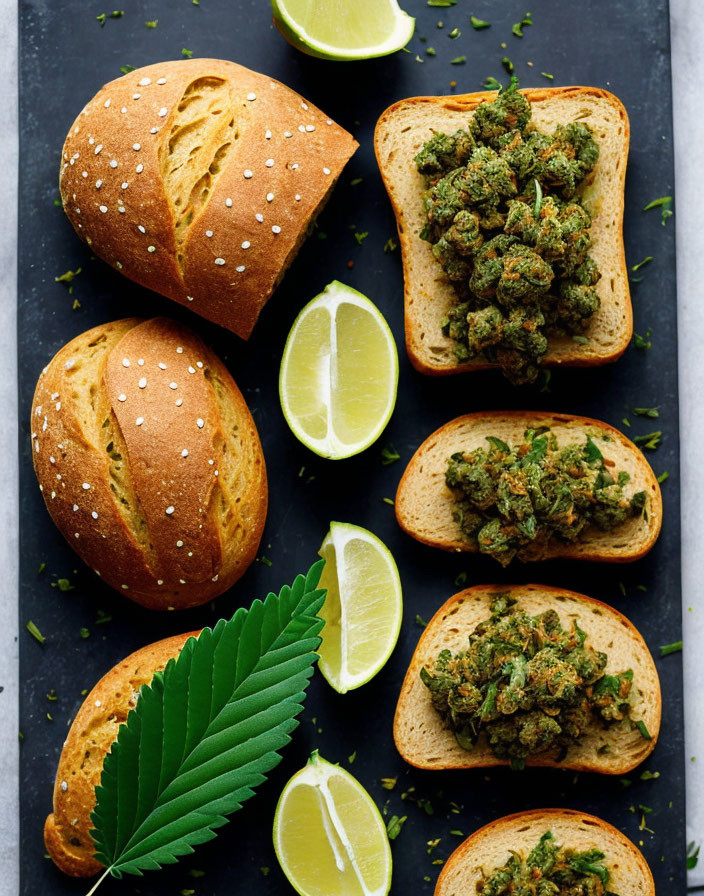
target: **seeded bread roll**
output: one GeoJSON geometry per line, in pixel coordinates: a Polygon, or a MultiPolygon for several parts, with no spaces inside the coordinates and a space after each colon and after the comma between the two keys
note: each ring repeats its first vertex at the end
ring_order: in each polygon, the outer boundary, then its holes
{"type": "Polygon", "coordinates": [[[394,719],[394,739],[399,753],[410,764],[421,769],[478,768],[507,765],[508,761],[497,758],[482,735],[473,750],[464,750],[432,705],[430,692],[420,678],[421,667],[431,668],[441,650],[448,649],[454,654],[467,648],[468,638],[478,624],[491,616],[491,604],[495,593],[508,593],[527,614],[536,615],[550,609],[557,611],[564,628],[569,629],[575,619],[587,635],[587,645],[608,655],[607,674],[633,669],[634,676],[631,697],[631,719],[635,722],[642,720],[651,738],[646,740],[628,719],[606,727],[596,726],[587,732],[562,755],[559,751],[541,753],[526,758],[526,765],[555,767],[614,775],[626,774],[645,760],[656,746],[661,721],[661,690],[656,667],[644,639],[628,619],[611,607],[580,594],[549,586],[539,585],[514,586],[489,585],[468,588],[451,597],[437,612],[425,629],[414,652],[402,686],[394,719]]]}
{"type": "Polygon", "coordinates": [[[117,736],[119,727],[136,704],[140,688],[150,682],[157,671],[163,670],[170,659],[178,655],[188,638],[199,633],[193,632],[153,643],[137,651],[112,668],[96,685],[86,698],[72,724],[62,750],[54,786],[53,811],[46,819],[44,829],[45,845],[52,860],[64,873],[76,877],[92,876],[103,868],[94,857],[94,844],[89,832],[93,826],[89,817],[95,805],[95,787],[99,784],[105,757],[117,736]]]}
{"type": "MultiPolygon", "coordinates": [[[[481,357],[459,364],[454,354],[454,341],[442,333],[442,321],[458,297],[431,250],[431,244],[419,237],[427,219],[422,200],[426,180],[416,169],[414,157],[434,133],[466,129],[477,105],[497,99],[495,90],[456,96],[418,97],[398,101],[382,114],[375,130],[375,150],[380,170],[396,216],[405,278],[405,329],[407,353],[414,367],[424,374],[439,375],[497,367],[481,357]]],[[[583,344],[566,337],[551,336],[543,365],[588,366],[615,361],[625,350],[632,336],[632,311],[622,231],[625,180],[630,134],[627,112],[620,101],[609,92],[594,87],[565,87],[522,90],[532,107],[532,120],[539,130],[550,134],[556,125],[579,121],[592,127],[600,152],[598,163],[580,191],[591,217],[592,254],[602,274],[597,289],[601,304],[584,333],[589,342],[583,344]]]]}
{"type": "Polygon", "coordinates": [[[600,818],[568,809],[538,809],[503,817],[481,828],[464,841],[452,854],[444,865],[434,892],[435,896],[468,896],[477,892],[476,885],[484,876],[502,867],[515,852],[525,858],[546,831],[550,831],[559,845],[579,851],[597,848],[605,854],[605,863],[610,872],[609,890],[624,896],[655,896],[655,888],[652,874],[642,854],[635,845],[618,830],[600,818]]]}
{"type": "Polygon", "coordinates": [[[39,377],[32,409],[32,456],[45,503],[55,523],[77,553],[105,582],[140,604],[153,609],[180,609],[202,604],[228,589],[244,572],[255,557],[264,526],[267,503],[266,469],[256,427],[242,396],[225,366],[191,331],[163,317],[145,321],[134,318],[106,324],[81,334],[61,349],[39,377]]]}
{"type": "Polygon", "coordinates": [[[663,511],[661,491],[654,473],[640,450],[618,430],[600,421],[585,417],[526,411],[496,411],[475,413],[460,417],[444,425],[424,441],[409,462],[398,487],[395,503],[397,521],[407,534],[426,544],[450,551],[477,552],[476,545],[463,535],[458,521],[454,519],[455,496],[445,483],[447,464],[452,454],[487,446],[486,436],[498,436],[510,445],[521,443],[525,429],[548,426],[556,437],[560,448],[573,443],[583,443],[589,433],[596,439],[605,459],[617,471],[624,470],[630,474],[630,480],[624,487],[625,496],[630,497],[636,492],[645,491],[648,497],[645,515],[637,515],[611,530],[605,531],[589,525],[574,542],[549,540],[540,559],[559,557],[606,562],[629,562],[640,558],[652,548],[660,532],[663,511]]]}
{"type": "Polygon", "coordinates": [[[289,88],[272,79],[230,62],[208,58],[157,63],[134,71],[104,86],[81,112],[69,131],[63,150],[60,184],[63,206],[76,231],[95,253],[132,280],[175,300],[247,339],[261,310],[298,251],[310,225],[332,191],[335,182],[357,145],[351,135],[289,88]]]}

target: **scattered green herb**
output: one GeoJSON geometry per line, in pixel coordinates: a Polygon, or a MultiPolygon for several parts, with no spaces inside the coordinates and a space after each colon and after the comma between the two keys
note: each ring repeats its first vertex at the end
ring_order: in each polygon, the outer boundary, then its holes
{"type": "Polygon", "coordinates": [[[54,278],[56,283],[64,283],[68,285],[69,294],[72,294],[73,290],[73,280],[83,271],[81,266],[74,271],[72,270],[68,270],[62,274],[54,278]]]}
{"type": "Polygon", "coordinates": [[[192,50],[183,47],[181,53],[183,57],[188,58],[192,58],[193,54],[192,50]]]}
{"type": "Polygon", "coordinates": [[[380,779],[380,781],[382,788],[388,791],[393,790],[397,783],[397,777],[385,777],[380,779]]]}
{"type": "Polygon", "coordinates": [[[387,832],[389,840],[393,841],[398,837],[407,818],[407,816],[401,816],[393,815],[389,820],[387,824],[387,832]]]}
{"type": "Polygon", "coordinates": [[[369,233],[365,231],[366,232],[355,232],[354,237],[358,245],[362,245],[365,239],[368,237],[369,233]]]}
{"type": "Polygon", "coordinates": [[[650,350],[652,346],[651,338],[652,334],[651,328],[648,328],[644,337],[635,332],[633,339],[636,348],[642,350],[650,350]]]}
{"type": "Polygon", "coordinates": [[[145,26],[149,29],[154,29],[156,28],[158,24],[158,20],[153,20],[151,21],[147,21],[145,22],[145,26]]]}
{"type": "Polygon", "coordinates": [[[388,504],[392,506],[394,506],[394,500],[390,498],[386,497],[383,497],[382,500],[383,502],[388,504]]]}
{"type": "Polygon", "coordinates": [[[508,74],[511,75],[514,73],[514,65],[510,58],[504,55],[501,60],[502,65],[508,74]]]}
{"type": "Polygon", "coordinates": [[[427,0],[427,5],[430,7],[443,8],[447,8],[455,6],[458,0],[427,0]]]}
{"type": "Polygon", "coordinates": [[[462,55],[463,56],[458,56],[451,60],[450,64],[454,65],[458,65],[463,64],[466,62],[466,56],[462,55]]]}
{"type": "Polygon", "coordinates": [[[697,866],[700,849],[700,846],[691,841],[687,846],[686,863],[687,870],[692,870],[697,866]]]}
{"type": "Polygon", "coordinates": [[[34,622],[30,620],[26,625],[27,630],[35,639],[40,645],[44,645],[46,638],[42,634],[34,622]]]}
{"type": "Polygon", "coordinates": [[[352,765],[355,761],[357,756],[357,752],[355,749],[348,757],[348,763],[352,765]]]}
{"type": "Polygon", "coordinates": [[[640,733],[643,738],[648,741],[652,740],[652,737],[648,730],[646,725],[643,720],[639,720],[636,722],[636,726],[640,733]]]}
{"type": "Polygon", "coordinates": [[[533,25],[532,18],[530,13],[526,13],[525,17],[519,22],[513,25],[511,30],[514,35],[520,38],[524,37],[522,28],[524,27],[533,25]]]}
{"type": "Polygon", "coordinates": [[[540,74],[547,79],[552,80],[550,81],[554,80],[554,75],[550,73],[545,72],[541,72],[540,74]]]}
{"type": "Polygon", "coordinates": [[[669,477],[669,475],[670,475],[668,471],[664,471],[657,477],[657,481],[660,485],[661,484],[666,481],[669,477]]]}
{"type": "Polygon", "coordinates": [[[645,450],[654,451],[659,447],[662,437],[662,431],[656,431],[651,433],[634,437],[633,441],[637,445],[642,446],[645,450]]]}
{"type": "Polygon", "coordinates": [[[363,182],[363,178],[361,176],[350,181],[350,185],[352,186],[356,186],[362,183],[363,182]]]}
{"type": "Polygon", "coordinates": [[[503,89],[503,85],[495,78],[490,76],[485,79],[483,86],[488,90],[497,90],[501,91],[503,89]]]}
{"type": "Polygon", "coordinates": [[[659,413],[658,408],[654,407],[650,408],[633,408],[633,413],[638,416],[654,419],[659,417],[659,413]]]}
{"type": "Polygon", "coordinates": [[[426,620],[418,614],[416,614],[415,619],[415,623],[418,625],[423,628],[427,627],[428,624],[426,620]]]}
{"type": "Polygon", "coordinates": [[[84,627],[83,626],[80,630],[80,635],[82,639],[86,639],[90,637],[90,632],[88,628],[84,627]]]}
{"type": "Polygon", "coordinates": [[[428,47],[425,52],[427,53],[425,54],[432,57],[436,56],[436,50],[432,47],[428,47]]]}
{"type": "Polygon", "coordinates": [[[46,568],[46,562],[42,561],[39,565],[37,572],[39,574],[41,574],[46,568]]]}
{"type": "Polygon", "coordinates": [[[456,39],[460,36],[460,32],[459,28],[455,27],[448,34],[448,38],[452,39],[456,39]]]}
{"type": "Polygon", "coordinates": [[[470,15],[470,22],[472,26],[475,30],[482,30],[490,27],[491,23],[480,19],[473,15],[470,15]]]}
{"type": "Polygon", "coordinates": [[[683,643],[681,640],[667,645],[660,646],[660,656],[663,657],[672,654],[681,652],[683,648],[683,643]]]}
{"type": "Polygon", "coordinates": [[[400,459],[400,455],[395,448],[390,442],[382,448],[381,457],[383,466],[387,466],[399,460],[400,459]]]}
{"type": "Polygon", "coordinates": [[[73,590],[75,590],[75,586],[72,585],[69,579],[65,578],[59,578],[56,583],[51,584],[54,585],[62,592],[67,592],[73,590]]]}
{"type": "Polygon", "coordinates": [[[122,74],[127,74],[135,70],[135,67],[131,65],[127,64],[120,67],[120,72],[121,70],[122,74]]]}
{"type": "Polygon", "coordinates": [[[398,248],[398,244],[394,238],[390,237],[386,242],[383,248],[384,253],[389,253],[393,252],[398,248]]]}
{"type": "Polygon", "coordinates": [[[659,779],[660,773],[657,771],[653,772],[653,771],[646,770],[640,774],[640,779],[644,781],[659,779]]]}
{"type": "Polygon", "coordinates": [[[467,571],[461,571],[456,577],[454,581],[455,587],[462,587],[466,584],[468,576],[467,571]]]}

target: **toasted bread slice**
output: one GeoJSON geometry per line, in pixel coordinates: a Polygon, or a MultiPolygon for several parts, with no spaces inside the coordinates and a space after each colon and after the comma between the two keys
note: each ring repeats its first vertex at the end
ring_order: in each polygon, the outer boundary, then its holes
{"type": "Polygon", "coordinates": [[[618,830],[603,820],[594,816],[568,809],[538,809],[502,817],[478,830],[461,844],[448,859],[437,882],[434,896],[465,896],[476,891],[476,884],[483,876],[504,865],[515,851],[526,856],[546,831],[551,831],[560,845],[582,851],[597,847],[606,855],[605,862],[611,873],[609,888],[622,896],[655,896],[653,876],[640,850],[618,830]]]}
{"type": "Polygon", "coordinates": [[[489,767],[510,764],[495,756],[482,736],[472,751],[463,749],[432,704],[430,692],[420,678],[421,666],[431,667],[440,651],[447,648],[455,654],[466,648],[469,636],[480,622],[490,617],[492,594],[507,592],[518,601],[520,608],[532,616],[553,608],[566,629],[575,619],[588,636],[587,644],[608,654],[606,671],[612,673],[632,669],[634,674],[631,696],[631,720],[644,722],[651,739],[644,738],[628,719],[608,727],[596,726],[566,752],[561,761],[556,751],[538,754],[527,759],[526,764],[616,775],[623,775],[642,763],[653,750],[657,740],[661,721],[661,690],[655,664],[642,636],[624,616],[609,606],[580,594],[545,585],[504,586],[488,585],[468,588],[451,597],[437,612],[425,629],[414,652],[402,686],[394,718],[393,734],[398,751],[409,764],[422,769],[451,769],[489,767]]]}
{"type": "MultiPolygon", "coordinates": [[[[381,174],[395,211],[401,247],[405,282],[405,336],[408,355],[414,367],[422,373],[435,375],[493,368],[498,366],[480,358],[458,364],[454,354],[454,341],[442,333],[441,322],[458,297],[431,250],[431,244],[419,238],[426,221],[422,199],[426,179],[416,171],[414,157],[435,132],[451,132],[466,127],[473,111],[480,103],[494,100],[497,93],[490,91],[457,96],[417,97],[396,102],[381,115],[375,130],[375,150],[381,174]]],[[[580,194],[592,218],[592,254],[603,276],[597,287],[601,304],[584,333],[589,342],[581,344],[568,337],[551,337],[543,365],[593,366],[616,360],[623,353],[632,337],[633,320],[622,232],[624,189],[630,131],[627,113],[621,102],[609,92],[594,87],[566,87],[522,90],[532,107],[533,121],[540,131],[552,132],[556,125],[578,120],[591,126],[599,144],[600,158],[580,194]]]]}
{"type": "Polygon", "coordinates": [[[626,497],[643,490],[648,494],[647,515],[634,517],[608,532],[589,526],[575,542],[550,541],[541,559],[559,557],[607,562],[626,562],[638,559],[651,549],[659,534],[662,520],[662,497],[657,479],[641,451],[619,431],[605,423],[586,417],[527,411],[475,413],[460,417],[444,425],[423,442],[410,461],[399,484],[395,502],[396,517],[402,529],[420,542],[450,551],[477,551],[476,546],[463,536],[458,523],[453,517],[455,497],[445,483],[446,464],[453,453],[486,446],[486,436],[498,436],[509,444],[520,442],[526,428],[548,426],[556,436],[560,447],[583,440],[586,434],[609,439],[598,443],[606,460],[614,462],[616,471],[626,470],[632,478],[623,488],[626,497]]]}

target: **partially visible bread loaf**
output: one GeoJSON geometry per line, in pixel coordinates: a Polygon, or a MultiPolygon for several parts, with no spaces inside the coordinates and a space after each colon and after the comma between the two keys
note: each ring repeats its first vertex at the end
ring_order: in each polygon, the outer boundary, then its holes
{"type": "Polygon", "coordinates": [[[62,750],[54,786],[53,811],[46,819],[44,829],[45,845],[52,860],[65,873],[75,877],[92,876],[103,868],[94,856],[94,844],[90,834],[92,827],[90,816],[96,802],[95,788],[100,782],[104,759],[117,736],[119,728],[136,704],[140,688],[150,683],[155,673],[164,669],[170,659],[178,655],[189,636],[199,634],[194,632],[169,638],[149,645],[135,652],[114,667],[99,681],[86,698],[72,724],[62,750]]]}
{"type": "MultiPolygon", "coordinates": [[[[456,96],[417,97],[399,101],[387,109],[380,118],[375,131],[375,149],[380,170],[396,216],[404,270],[406,347],[413,366],[424,374],[448,374],[496,367],[481,358],[458,364],[454,354],[454,341],[442,333],[441,322],[457,299],[455,291],[431,251],[431,244],[419,237],[427,221],[422,199],[426,180],[416,169],[414,157],[435,132],[451,133],[466,126],[478,104],[495,100],[495,91],[456,96]]],[[[622,232],[625,178],[630,131],[627,113],[621,102],[609,92],[593,87],[536,88],[522,91],[532,106],[532,120],[540,131],[551,133],[557,125],[577,120],[592,127],[600,150],[599,160],[583,191],[584,204],[592,217],[592,254],[603,275],[597,287],[601,304],[584,334],[589,341],[583,345],[569,337],[551,337],[543,365],[590,366],[615,360],[624,352],[632,336],[632,312],[622,232]]]]}
{"type": "Polygon", "coordinates": [[[642,636],[626,617],[607,605],[580,594],[545,585],[506,586],[488,585],[469,588],[451,597],[437,612],[425,629],[414,652],[402,686],[394,719],[394,739],[401,756],[413,766],[425,769],[471,768],[507,765],[508,761],[497,758],[482,737],[472,751],[463,749],[450,729],[444,726],[441,716],[432,706],[430,691],[421,681],[420,671],[423,666],[431,668],[442,649],[457,653],[467,648],[469,636],[479,623],[490,617],[493,594],[508,592],[528,615],[537,615],[549,609],[557,611],[563,627],[569,629],[574,619],[588,635],[587,644],[609,656],[606,670],[609,674],[632,669],[634,674],[631,696],[631,720],[644,722],[651,739],[646,740],[628,719],[607,727],[597,726],[587,733],[560,758],[555,751],[537,754],[526,759],[526,765],[556,767],[615,775],[626,774],[646,759],[655,747],[661,723],[661,689],[655,664],[642,636]]]}
{"type": "Polygon", "coordinates": [[[647,514],[635,516],[608,532],[590,525],[575,542],[550,541],[542,559],[561,557],[596,561],[625,562],[638,559],[651,549],[659,534],[662,521],[662,497],[657,479],[641,451],[619,431],[602,422],[586,417],[526,411],[478,412],[457,418],[444,425],[424,441],[410,461],[399,484],[395,502],[396,516],[400,526],[410,535],[423,543],[450,551],[476,551],[475,545],[462,535],[459,524],[453,517],[456,498],[444,482],[449,457],[454,453],[487,446],[486,436],[497,436],[512,445],[521,443],[526,428],[549,426],[561,447],[576,442],[583,443],[588,432],[597,438],[599,447],[606,459],[614,462],[614,470],[628,472],[632,478],[624,487],[624,494],[629,497],[640,490],[648,494],[647,514]]]}
{"type": "Polygon", "coordinates": [[[267,483],[264,459],[255,425],[242,396],[225,366],[194,333],[166,318],[148,320],[128,319],[102,325],[78,336],[61,349],[39,377],[32,409],[32,457],[42,493],[55,524],[84,561],[113,588],[149,608],[179,609],[201,604],[228,589],[244,572],[256,555],[266,516],[267,483]]]}
{"type": "Polygon", "coordinates": [[[351,135],[293,91],[273,79],[230,62],[211,58],[161,62],[131,72],[104,86],[79,114],[64,143],[60,183],[63,206],[77,233],[96,254],[131,279],[177,301],[247,339],[260,312],[301,245],[311,224],[357,145],[351,135]]]}
{"type": "Polygon", "coordinates": [[[437,882],[434,896],[475,896],[477,882],[507,862],[514,852],[525,858],[546,831],[550,831],[560,846],[581,851],[597,848],[605,854],[605,863],[611,874],[609,889],[622,896],[655,896],[655,888],[652,874],[641,852],[625,835],[602,819],[569,809],[538,809],[503,817],[481,828],[463,842],[448,859],[437,882]]]}

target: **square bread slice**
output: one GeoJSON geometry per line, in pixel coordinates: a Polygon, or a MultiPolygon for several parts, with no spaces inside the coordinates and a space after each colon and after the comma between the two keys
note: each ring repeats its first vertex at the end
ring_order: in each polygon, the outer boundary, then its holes
{"type": "MultiPolygon", "coordinates": [[[[458,297],[431,250],[431,244],[419,237],[426,220],[422,199],[426,186],[424,177],[416,171],[414,157],[435,132],[453,132],[466,126],[478,104],[496,99],[495,91],[456,96],[416,97],[397,102],[382,114],[375,129],[375,151],[383,180],[392,203],[398,227],[404,273],[405,336],[408,355],[414,367],[424,374],[439,375],[499,367],[481,358],[458,364],[454,354],[454,341],[442,333],[441,322],[458,297]]],[[[623,104],[611,93],[591,86],[522,90],[532,107],[532,120],[539,130],[551,133],[556,125],[579,121],[591,126],[600,149],[599,161],[580,192],[592,219],[592,254],[602,274],[597,287],[601,304],[584,333],[588,343],[575,342],[571,337],[551,337],[543,365],[593,366],[616,360],[624,352],[632,337],[633,321],[622,231],[625,177],[630,135],[629,121],[623,104]]]]}

